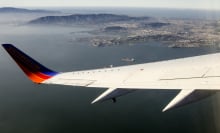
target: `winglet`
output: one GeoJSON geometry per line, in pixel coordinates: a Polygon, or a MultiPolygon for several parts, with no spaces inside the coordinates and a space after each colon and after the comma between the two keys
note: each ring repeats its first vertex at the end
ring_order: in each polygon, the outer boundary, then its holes
{"type": "Polygon", "coordinates": [[[31,80],[36,83],[41,83],[46,80],[54,76],[59,73],[54,71],[47,68],[36,61],[20,50],[15,47],[11,44],[2,44],[2,45],[4,48],[10,55],[18,65],[28,77],[31,80]]]}

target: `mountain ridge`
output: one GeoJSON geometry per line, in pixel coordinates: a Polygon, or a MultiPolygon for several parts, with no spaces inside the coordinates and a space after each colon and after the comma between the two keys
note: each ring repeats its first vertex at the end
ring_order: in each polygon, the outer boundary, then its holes
{"type": "Polygon", "coordinates": [[[28,9],[22,8],[8,7],[4,7],[0,8],[0,13],[62,13],[59,11],[46,10],[38,9],[28,9]]]}
{"type": "Polygon", "coordinates": [[[104,14],[75,14],[63,16],[47,16],[38,18],[34,20],[28,22],[28,24],[91,24],[104,23],[113,22],[124,21],[141,20],[149,19],[151,17],[132,17],[124,15],[106,14],[102,13],[104,14]]]}

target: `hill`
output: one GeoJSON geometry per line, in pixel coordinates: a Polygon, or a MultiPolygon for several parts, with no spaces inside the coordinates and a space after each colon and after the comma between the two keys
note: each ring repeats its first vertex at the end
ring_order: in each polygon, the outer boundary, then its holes
{"type": "Polygon", "coordinates": [[[55,11],[45,10],[33,10],[21,8],[7,7],[2,7],[4,8],[0,8],[0,13],[61,13],[59,11],[55,11]]]}
{"type": "Polygon", "coordinates": [[[130,21],[134,20],[134,21],[138,20],[142,20],[149,19],[149,17],[132,17],[124,15],[105,14],[104,14],[72,14],[74,15],[62,16],[51,16],[41,17],[37,19],[30,21],[29,24],[59,24],[63,25],[70,24],[89,24],[106,23],[111,22],[126,21],[130,21]]]}

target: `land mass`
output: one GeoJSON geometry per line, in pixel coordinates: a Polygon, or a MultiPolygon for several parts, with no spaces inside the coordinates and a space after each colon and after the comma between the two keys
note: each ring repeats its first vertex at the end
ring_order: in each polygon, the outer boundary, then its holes
{"type": "Polygon", "coordinates": [[[108,46],[126,44],[133,44],[143,42],[148,42],[153,41],[162,43],[169,47],[175,47],[173,48],[182,47],[190,47],[211,46],[220,44],[220,21],[216,20],[194,19],[188,19],[166,18],[140,17],[133,17],[124,15],[106,14],[72,14],[74,15],[62,16],[51,16],[41,17],[37,19],[31,21],[27,24],[54,25],[61,25],[72,26],[76,24],[80,24],[81,26],[96,25],[96,28],[92,31],[87,31],[91,36],[87,37],[77,38],[78,41],[85,41],[89,42],[94,46],[100,47],[101,46],[108,46]]]}
{"type": "Polygon", "coordinates": [[[7,7],[2,7],[4,8],[0,8],[0,13],[61,13],[59,11],[55,11],[45,10],[38,10],[40,9],[36,10],[33,10],[21,8],[7,7]]]}
{"type": "Polygon", "coordinates": [[[150,42],[160,42],[166,46],[175,48],[184,47],[190,47],[213,46],[220,46],[220,21],[214,20],[201,20],[179,19],[150,19],[145,21],[138,21],[131,23],[117,23],[106,25],[98,30],[93,32],[97,35],[89,39],[93,46],[107,46],[125,44],[130,44],[150,42]]]}
{"type": "Polygon", "coordinates": [[[86,24],[97,24],[113,22],[126,21],[132,21],[145,20],[149,18],[150,17],[131,17],[124,15],[105,14],[104,14],[72,14],[74,15],[60,16],[49,16],[41,17],[37,19],[31,21],[27,24],[46,24],[55,25],[53,24],[64,25],[81,24],[81,25],[86,24]]]}

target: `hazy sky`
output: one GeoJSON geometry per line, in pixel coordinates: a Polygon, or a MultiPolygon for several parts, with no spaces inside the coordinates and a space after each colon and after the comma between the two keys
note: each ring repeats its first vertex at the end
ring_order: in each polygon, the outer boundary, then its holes
{"type": "Polygon", "coordinates": [[[27,6],[37,7],[42,6],[46,7],[57,6],[73,6],[71,7],[78,6],[109,6],[113,7],[117,6],[122,7],[157,7],[176,8],[194,8],[213,9],[220,9],[220,0],[0,0],[0,5],[1,7],[6,6],[20,6],[18,7],[27,6]]]}

